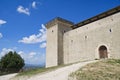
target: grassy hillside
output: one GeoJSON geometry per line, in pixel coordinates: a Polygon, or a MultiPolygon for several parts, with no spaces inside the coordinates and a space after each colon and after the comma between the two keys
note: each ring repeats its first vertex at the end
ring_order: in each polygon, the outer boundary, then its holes
{"type": "Polygon", "coordinates": [[[47,72],[55,70],[59,68],[67,66],[68,65],[59,65],[61,66],[57,66],[48,68],[37,68],[25,71],[18,73],[17,77],[18,76],[33,76],[37,74],[44,73],[42,72],[47,72]]]}
{"type": "Polygon", "coordinates": [[[86,65],[86,66],[82,68],[77,71],[70,74],[70,80],[120,80],[120,60],[110,59],[108,60],[102,60],[98,62],[86,65]]]}

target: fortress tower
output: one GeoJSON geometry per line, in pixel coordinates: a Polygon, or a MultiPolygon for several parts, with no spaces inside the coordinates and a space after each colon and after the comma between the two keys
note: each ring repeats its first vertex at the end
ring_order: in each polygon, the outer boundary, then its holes
{"type": "Polygon", "coordinates": [[[59,65],[64,64],[63,59],[64,58],[63,53],[63,37],[64,33],[72,29],[71,27],[73,24],[73,23],[64,19],[58,17],[52,20],[46,24],[47,32],[47,42],[46,57],[46,67],[56,66],[59,65]]]}
{"type": "Polygon", "coordinates": [[[59,17],[52,20],[46,24],[47,32],[47,41],[46,58],[46,67],[50,67],[59,65],[64,64],[75,63],[75,62],[92,60],[97,59],[102,59],[111,58],[120,59],[120,6],[117,7],[105,12],[91,18],[81,22],[77,24],[73,24],[73,22],[60,18],[59,17]]]}

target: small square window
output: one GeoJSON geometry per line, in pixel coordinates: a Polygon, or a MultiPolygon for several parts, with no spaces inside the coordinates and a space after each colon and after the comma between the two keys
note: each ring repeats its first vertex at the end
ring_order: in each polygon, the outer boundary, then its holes
{"type": "Polygon", "coordinates": [[[85,40],[87,37],[88,36],[85,36],[85,40]]]}

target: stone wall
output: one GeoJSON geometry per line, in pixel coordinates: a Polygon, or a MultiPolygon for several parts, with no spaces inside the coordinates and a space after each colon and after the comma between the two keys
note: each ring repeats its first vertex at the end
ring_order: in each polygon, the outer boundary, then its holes
{"type": "Polygon", "coordinates": [[[114,14],[110,16],[104,18],[91,23],[87,24],[83,26],[72,30],[65,33],[64,36],[64,40],[63,42],[64,46],[63,50],[64,48],[64,64],[73,63],[75,62],[88,60],[99,59],[99,50],[98,52],[99,47],[103,45],[107,47],[108,54],[108,58],[120,58],[120,36],[119,38],[120,34],[120,12],[115,14],[114,14]]]}
{"type": "Polygon", "coordinates": [[[102,45],[103,46],[106,48],[107,52],[107,58],[120,58],[120,19],[120,6],[118,7],[117,7],[108,11],[96,16],[82,22],[74,25],[73,23],[67,20],[60,18],[56,18],[46,24],[47,32],[47,40],[46,59],[46,67],[50,67],[59,65],[63,64],[67,64],[76,62],[83,61],[92,60],[101,58],[99,49],[102,45]]]}

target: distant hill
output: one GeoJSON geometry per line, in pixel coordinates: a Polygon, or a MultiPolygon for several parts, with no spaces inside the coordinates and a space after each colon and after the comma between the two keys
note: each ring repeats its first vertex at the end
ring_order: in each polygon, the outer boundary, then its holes
{"type": "Polygon", "coordinates": [[[24,65],[23,70],[28,70],[37,68],[41,68],[45,67],[45,64],[40,65],[30,64],[25,64],[25,67],[24,65]]]}

